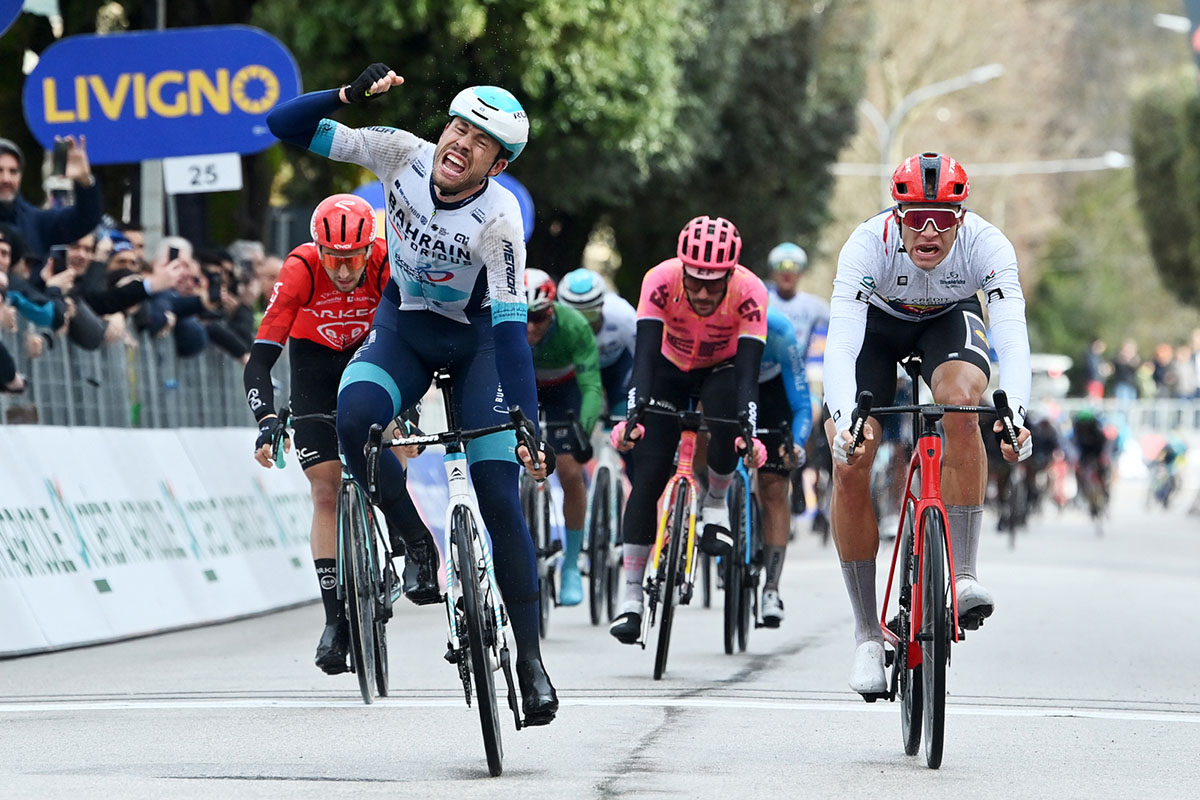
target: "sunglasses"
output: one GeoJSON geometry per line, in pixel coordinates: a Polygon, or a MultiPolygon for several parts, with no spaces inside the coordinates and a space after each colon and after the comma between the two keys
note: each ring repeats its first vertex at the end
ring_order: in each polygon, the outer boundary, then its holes
{"type": "Polygon", "coordinates": [[[716,295],[725,291],[728,281],[728,274],[724,277],[711,280],[703,280],[695,278],[685,273],[683,277],[683,284],[686,290],[694,294],[699,294],[702,290],[710,296],[716,295]]]}
{"type": "Polygon", "coordinates": [[[344,267],[351,271],[355,271],[366,266],[369,260],[370,253],[369,248],[345,254],[320,248],[320,263],[325,267],[336,272],[344,267]]]}
{"type": "Polygon", "coordinates": [[[802,271],[800,263],[796,261],[788,259],[781,262],[773,268],[776,272],[791,273],[798,273],[802,271]]]}
{"type": "Polygon", "coordinates": [[[554,312],[549,308],[548,308],[537,311],[531,311],[528,315],[528,321],[535,324],[541,324],[549,320],[554,312]]]}
{"type": "Polygon", "coordinates": [[[928,223],[932,222],[937,232],[945,232],[953,228],[961,219],[964,212],[962,208],[944,208],[912,207],[901,211],[897,210],[896,214],[901,223],[915,231],[923,231],[928,223]]]}

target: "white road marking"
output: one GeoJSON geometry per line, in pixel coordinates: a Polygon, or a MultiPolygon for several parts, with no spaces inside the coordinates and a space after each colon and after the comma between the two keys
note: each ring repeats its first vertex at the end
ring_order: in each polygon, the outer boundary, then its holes
{"type": "MultiPolygon", "coordinates": [[[[266,698],[182,698],[143,700],[105,700],[0,702],[0,714],[30,714],[121,710],[130,711],[167,711],[335,708],[362,708],[366,705],[357,700],[266,698]]],[[[707,710],[727,709],[835,713],[896,713],[896,706],[886,702],[871,704],[838,701],[822,702],[804,702],[764,699],[651,697],[586,697],[564,698],[562,707],[636,707],[657,708],[668,707],[707,710]]],[[[947,714],[958,716],[1048,718],[1073,718],[1128,721],[1200,724],[1200,712],[1135,710],[1065,706],[981,706],[948,704],[947,714]]],[[[415,698],[390,697],[377,699],[370,708],[395,711],[441,708],[466,707],[461,697],[426,697],[415,698]]],[[[502,710],[506,711],[504,699],[500,696],[502,710]]]]}

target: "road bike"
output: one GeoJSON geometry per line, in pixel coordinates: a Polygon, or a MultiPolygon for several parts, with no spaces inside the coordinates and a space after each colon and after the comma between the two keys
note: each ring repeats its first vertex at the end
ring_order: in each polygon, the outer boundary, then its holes
{"type": "MultiPolygon", "coordinates": [[[[393,615],[393,602],[399,595],[400,582],[393,564],[389,541],[379,524],[379,514],[364,492],[348,473],[344,457],[341,453],[341,481],[336,502],[337,538],[337,565],[336,574],[339,598],[344,604],[350,635],[350,670],[356,674],[364,703],[371,704],[375,694],[385,698],[388,693],[388,668],[386,624],[393,615]]],[[[280,427],[272,443],[276,465],[283,469],[285,462],[281,445],[286,428],[300,422],[313,421],[336,426],[336,415],[327,413],[294,415],[286,405],[279,411],[280,427]]]]}
{"type": "MultiPolygon", "coordinates": [[[[563,545],[562,540],[553,536],[552,521],[552,510],[553,500],[549,481],[535,479],[522,469],[519,485],[520,503],[536,550],[539,585],[539,635],[543,639],[547,636],[551,610],[559,604],[557,589],[556,574],[560,573],[563,545]]],[[[574,413],[569,413],[569,422],[548,422],[541,413],[539,424],[544,437],[549,437],[549,431],[555,429],[568,429],[575,440],[575,445],[581,452],[585,439],[574,413]]]]}
{"type": "Polygon", "coordinates": [[[622,551],[621,529],[625,497],[624,479],[621,459],[609,439],[606,423],[592,438],[596,461],[588,492],[587,515],[585,524],[590,618],[593,625],[599,625],[605,616],[609,622],[614,618],[622,577],[621,567],[622,551]]]}
{"type": "MultiPolygon", "coordinates": [[[[693,470],[697,436],[710,423],[748,426],[748,423],[706,417],[694,407],[694,401],[687,410],[677,411],[641,406],[633,410],[626,431],[632,431],[646,413],[674,417],[679,421],[681,432],[676,454],[676,470],[669,480],[660,500],[661,510],[654,543],[651,550],[645,584],[646,612],[643,617],[639,643],[644,649],[652,627],[659,627],[653,676],[655,680],[661,679],[667,664],[674,613],[677,606],[690,604],[693,594],[697,560],[696,522],[699,508],[700,492],[693,470]]],[[[742,434],[746,443],[752,442],[752,431],[745,429],[742,434]]]]}
{"type": "MultiPolygon", "coordinates": [[[[901,701],[902,737],[906,754],[915,755],[920,745],[923,725],[927,766],[937,769],[942,762],[945,718],[946,674],[951,644],[965,639],[965,631],[979,628],[983,618],[974,614],[959,622],[948,520],[940,489],[943,445],[939,422],[946,413],[994,414],[1003,421],[1008,442],[1018,450],[1017,435],[1005,392],[998,390],[993,395],[994,407],[924,404],[871,408],[872,394],[860,392],[851,430],[855,448],[861,444],[866,417],[893,414],[911,414],[915,446],[909,467],[896,539],[880,619],[882,634],[888,646],[887,662],[892,668],[889,691],[865,698],[869,703],[881,698],[901,701]],[[889,603],[898,565],[897,604],[895,616],[888,621],[889,603]]],[[[920,373],[920,358],[914,354],[903,362],[915,382],[920,373]]]]}
{"type": "Polygon", "coordinates": [[[378,492],[379,460],[382,449],[392,447],[442,445],[445,449],[443,459],[449,490],[443,538],[445,597],[449,645],[444,659],[457,667],[468,707],[472,706],[472,693],[478,708],[489,772],[493,777],[502,773],[503,753],[494,672],[502,671],[508,690],[507,702],[518,731],[523,727],[505,632],[508,619],[497,582],[489,539],[483,535],[483,523],[469,485],[466,444],[473,439],[512,430],[532,454],[538,452],[531,423],[516,405],[509,407],[510,422],[478,429],[462,430],[456,427],[449,374],[441,370],[434,375],[435,385],[442,391],[448,430],[441,433],[384,438],[382,425],[371,427],[365,449],[368,466],[368,491],[373,498],[378,492]]]}

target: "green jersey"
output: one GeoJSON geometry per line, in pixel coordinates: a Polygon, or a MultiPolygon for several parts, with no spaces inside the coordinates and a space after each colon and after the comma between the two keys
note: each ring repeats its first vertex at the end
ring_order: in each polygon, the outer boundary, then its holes
{"type": "Polygon", "coordinates": [[[533,360],[538,387],[560,384],[573,377],[577,381],[582,398],[579,414],[581,427],[589,436],[602,412],[604,392],[601,380],[596,339],[589,323],[580,312],[560,302],[554,302],[555,318],[543,339],[533,349],[533,360]]]}

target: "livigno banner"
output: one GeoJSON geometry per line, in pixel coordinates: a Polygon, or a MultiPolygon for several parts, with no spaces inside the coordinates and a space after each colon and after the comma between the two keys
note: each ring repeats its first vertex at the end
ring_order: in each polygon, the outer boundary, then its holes
{"type": "Polygon", "coordinates": [[[300,93],[300,76],[295,60],[284,45],[264,31],[249,26],[216,26],[155,31],[66,37],[47,49],[24,84],[23,104],[27,125],[41,144],[49,150],[56,135],[86,135],[92,163],[120,163],[168,157],[224,153],[254,153],[274,143],[264,118],[276,105],[300,93]]]}

